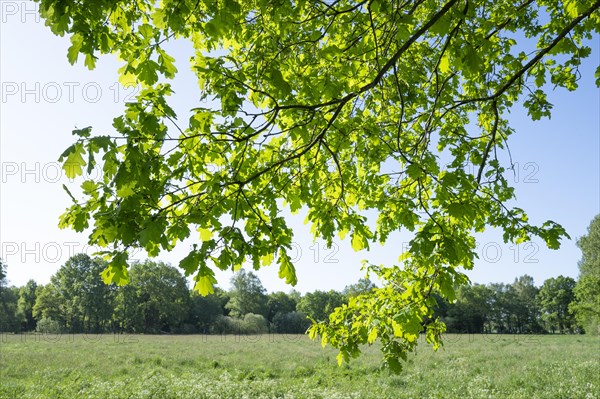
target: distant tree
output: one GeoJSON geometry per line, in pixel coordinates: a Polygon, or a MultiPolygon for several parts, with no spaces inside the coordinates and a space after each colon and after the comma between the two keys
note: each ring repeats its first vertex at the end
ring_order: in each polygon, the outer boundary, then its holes
{"type": "Polygon", "coordinates": [[[162,332],[179,332],[189,314],[190,298],[186,280],[179,270],[162,262],[156,262],[148,260],[142,263],[135,263],[130,269],[130,285],[118,288],[114,317],[116,324],[123,330],[133,332],[157,333],[162,332]]]}
{"type": "Polygon", "coordinates": [[[486,285],[491,293],[488,304],[489,308],[489,312],[487,316],[490,325],[488,330],[500,333],[515,333],[517,324],[516,316],[517,298],[515,290],[510,284],[498,283],[493,283],[486,285]]]}
{"type": "Polygon", "coordinates": [[[569,305],[573,302],[575,298],[573,290],[576,284],[575,280],[569,277],[560,276],[547,279],[542,286],[538,294],[538,298],[540,302],[542,314],[542,319],[546,325],[548,330],[552,332],[558,331],[562,333],[572,332],[575,326],[575,321],[573,316],[569,311],[569,305]]]}
{"type": "Polygon", "coordinates": [[[4,263],[2,259],[0,257],[0,290],[2,290],[7,284],[6,277],[7,273],[6,269],[7,267],[4,263]]]}
{"type": "Polygon", "coordinates": [[[368,278],[360,278],[357,283],[346,286],[342,292],[343,295],[347,298],[352,297],[371,292],[374,288],[378,287],[368,278]]]}
{"type": "Polygon", "coordinates": [[[318,290],[311,293],[305,294],[300,300],[297,306],[297,310],[304,313],[314,320],[319,321],[326,321],[334,309],[342,305],[345,301],[344,296],[339,292],[332,290],[327,292],[318,290]]]}
{"type": "Polygon", "coordinates": [[[305,333],[311,324],[305,313],[296,311],[286,313],[278,312],[274,317],[272,321],[273,326],[275,333],[290,334],[301,334],[305,333]]]}
{"type": "Polygon", "coordinates": [[[17,332],[20,327],[20,321],[17,312],[18,292],[17,288],[8,286],[7,273],[7,265],[0,258],[0,332],[6,331],[17,332]]]}
{"type": "Polygon", "coordinates": [[[478,333],[490,332],[485,328],[489,320],[491,307],[492,294],[492,290],[484,285],[479,284],[475,284],[471,286],[461,286],[457,291],[457,301],[448,309],[448,316],[446,321],[449,332],[478,333]]]}
{"type": "Polygon", "coordinates": [[[268,298],[266,294],[266,290],[263,286],[259,278],[252,272],[247,272],[242,269],[234,274],[231,279],[230,301],[226,304],[226,308],[230,310],[230,315],[234,317],[242,317],[248,313],[259,314],[265,316],[269,315],[267,306],[268,298]]]}
{"type": "Polygon", "coordinates": [[[33,311],[33,315],[36,320],[38,329],[40,328],[40,323],[43,319],[45,326],[56,322],[56,329],[65,330],[67,329],[66,311],[66,302],[57,287],[52,282],[46,285],[39,285],[36,290],[36,301],[32,311],[33,311]]]}
{"type": "Polygon", "coordinates": [[[20,326],[20,322],[17,313],[18,291],[15,287],[8,287],[8,283],[6,269],[7,267],[0,258],[0,332],[6,331],[17,332],[20,326]]]}
{"type": "Polygon", "coordinates": [[[36,302],[36,293],[38,286],[34,280],[30,279],[25,286],[21,287],[19,291],[19,295],[17,311],[22,322],[22,330],[29,331],[35,330],[36,326],[36,320],[33,314],[33,309],[36,302]]]}
{"type": "Polygon", "coordinates": [[[516,325],[517,333],[530,333],[543,331],[543,327],[539,323],[541,313],[539,303],[537,297],[539,290],[534,284],[534,280],[531,276],[525,275],[516,279],[512,285],[515,302],[511,307],[516,320],[516,325]]]}
{"type": "Polygon", "coordinates": [[[267,300],[268,316],[267,318],[271,323],[276,315],[281,313],[285,314],[286,313],[294,312],[296,309],[298,299],[291,296],[284,292],[279,291],[279,292],[272,293],[267,295],[268,299],[267,300]]]}
{"type": "Polygon", "coordinates": [[[577,243],[582,252],[582,257],[578,264],[580,273],[579,278],[574,289],[576,300],[571,306],[571,310],[574,314],[579,324],[583,326],[586,332],[600,334],[600,214],[595,216],[589,226],[587,235],[580,237],[577,243]]]}
{"type": "Polygon", "coordinates": [[[51,283],[56,287],[61,299],[67,329],[71,332],[101,332],[110,327],[113,306],[114,284],[108,285],[104,284],[101,278],[101,273],[106,267],[106,263],[99,258],[92,258],[86,254],[75,254],[57,272],[51,279],[51,283]]]}
{"type": "Polygon", "coordinates": [[[229,299],[228,294],[223,290],[215,286],[215,290],[214,294],[206,296],[202,296],[195,291],[191,291],[190,308],[187,321],[195,327],[198,333],[210,333],[212,325],[213,325],[219,316],[224,316],[226,312],[225,306],[229,299]]]}

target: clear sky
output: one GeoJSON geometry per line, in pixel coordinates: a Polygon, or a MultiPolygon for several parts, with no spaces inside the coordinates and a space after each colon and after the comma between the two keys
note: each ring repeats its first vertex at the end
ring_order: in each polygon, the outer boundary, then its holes
{"type": "MultiPolygon", "coordinates": [[[[134,94],[133,89],[124,89],[116,83],[119,64],[113,57],[101,58],[96,69],[90,72],[82,65],[71,66],[67,61],[68,38],[55,37],[35,14],[35,3],[0,1],[2,9],[0,31],[0,80],[1,84],[0,123],[0,256],[8,265],[9,283],[20,286],[30,278],[45,284],[70,255],[79,252],[93,253],[95,249],[86,247],[87,235],[58,229],[58,217],[71,202],[62,188],[63,184],[74,186],[62,173],[57,158],[72,142],[71,130],[91,125],[96,133],[110,133],[112,118],[120,114],[127,99],[134,94]]],[[[574,240],[584,234],[591,220],[600,210],[600,91],[594,86],[593,73],[600,60],[600,39],[596,36],[591,44],[594,52],[581,68],[580,90],[573,92],[559,90],[548,95],[554,106],[552,119],[532,123],[520,109],[514,110],[509,119],[517,131],[509,141],[516,172],[514,179],[517,197],[516,205],[527,210],[532,221],[540,223],[548,219],[561,223],[574,240]]],[[[360,269],[361,259],[368,259],[375,263],[394,264],[408,238],[399,233],[393,236],[385,247],[373,245],[370,252],[353,252],[347,240],[328,250],[321,242],[312,243],[303,215],[291,217],[296,232],[295,259],[299,281],[296,289],[302,291],[339,289],[358,280],[363,274],[360,269]]],[[[478,236],[478,259],[475,269],[468,274],[474,283],[509,282],[524,274],[532,275],[539,286],[547,278],[562,275],[577,277],[580,253],[573,240],[565,241],[559,251],[547,250],[539,240],[517,246],[503,243],[499,232],[490,231],[478,236]]],[[[197,92],[195,82],[186,76],[188,52],[186,46],[174,45],[173,49],[182,77],[174,83],[176,108],[185,110],[196,104],[197,92]]],[[[277,276],[276,265],[257,273],[269,291],[290,289],[277,276]]],[[[185,242],[175,252],[162,254],[157,258],[175,265],[187,253],[190,243],[185,242]]],[[[218,272],[219,284],[227,288],[231,273],[218,272]]],[[[133,258],[144,259],[141,253],[133,258]]]]}

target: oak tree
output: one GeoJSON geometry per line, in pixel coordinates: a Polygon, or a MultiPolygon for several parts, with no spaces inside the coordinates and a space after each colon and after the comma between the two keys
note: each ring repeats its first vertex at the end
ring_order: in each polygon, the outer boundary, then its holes
{"type": "Polygon", "coordinates": [[[296,284],[296,273],[289,253],[294,233],[285,216],[287,211],[304,213],[314,236],[331,244],[335,236],[349,239],[357,252],[376,242],[385,243],[393,231],[411,231],[410,246],[397,265],[365,266],[384,283],[374,291],[355,297],[332,314],[327,323],[313,325],[311,333],[340,350],[339,361],[359,354],[361,345],[380,339],[387,365],[399,369],[399,359],[415,347],[419,334],[425,330],[427,341],[438,347],[444,324],[429,319],[435,304],[433,291],[452,301],[456,287],[468,281],[462,270],[473,268],[475,241],[472,235],[489,227],[502,229],[505,241],[522,242],[538,236],[554,249],[566,232],[555,221],[531,225],[524,210],[508,204],[515,196],[505,173],[512,165],[501,156],[513,131],[507,115],[512,107],[521,103],[533,120],[551,116],[546,92],[550,86],[577,89],[580,63],[592,52],[585,42],[600,28],[600,0],[442,0],[231,0],[95,1],[84,4],[62,0],[39,0],[42,18],[55,34],[70,36],[69,63],[80,59],[92,70],[101,54],[116,54],[121,61],[120,82],[142,87],[137,96],[113,122],[114,132],[92,133],[92,127],[75,130],[76,142],[60,156],[68,177],[82,176],[84,167],[102,166],[102,180],[82,182],[83,193],[60,218],[60,226],[90,231],[89,243],[105,247],[109,265],[104,274],[106,282],[127,283],[127,250],[143,248],[153,257],[191,237],[198,241],[179,266],[196,281],[196,290],[205,295],[213,291],[215,269],[237,269],[248,262],[256,269],[275,262],[284,281],[296,284]],[[200,101],[192,105],[188,114],[176,114],[170,98],[178,64],[169,46],[172,41],[186,42],[194,51],[188,62],[197,82],[200,101]]]}

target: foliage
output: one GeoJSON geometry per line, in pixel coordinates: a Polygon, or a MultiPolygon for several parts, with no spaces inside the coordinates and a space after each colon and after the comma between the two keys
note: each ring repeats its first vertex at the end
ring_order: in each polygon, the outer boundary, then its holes
{"type": "Polygon", "coordinates": [[[177,329],[181,328],[189,312],[190,299],[186,281],[178,269],[161,262],[147,261],[133,265],[130,270],[130,284],[124,287],[119,287],[116,299],[117,303],[114,314],[114,319],[122,331],[151,333],[166,332],[177,332],[177,329]]]}
{"type": "Polygon", "coordinates": [[[230,298],[225,307],[230,311],[230,315],[236,317],[242,317],[250,313],[259,314],[264,316],[268,315],[268,307],[267,309],[268,299],[265,289],[259,279],[254,273],[245,271],[244,268],[235,274],[231,279],[231,289],[229,294],[230,298]]]}
{"type": "Polygon", "coordinates": [[[8,287],[7,272],[7,266],[0,257],[0,334],[7,331],[14,332],[18,332],[20,329],[20,322],[17,309],[18,295],[18,290],[14,287],[8,287]]]}
{"type": "Polygon", "coordinates": [[[297,310],[302,312],[309,316],[312,319],[318,321],[323,321],[328,319],[331,313],[345,302],[344,296],[339,292],[332,290],[327,292],[319,290],[305,294],[300,300],[297,306],[297,310]]]}
{"type": "Polygon", "coordinates": [[[229,299],[228,293],[215,286],[215,290],[214,294],[206,296],[200,296],[196,291],[191,292],[191,296],[190,313],[188,317],[188,322],[195,326],[197,332],[206,333],[211,332],[213,326],[219,316],[225,315],[226,311],[225,306],[229,299]]]}
{"type": "Polygon", "coordinates": [[[237,335],[253,335],[267,333],[268,331],[268,324],[264,316],[248,313],[242,318],[218,315],[211,327],[211,333],[224,335],[228,334],[237,335]]]}
{"type": "Polygon", "coordinates": [[[24,331],[31,331],[36,329],[36,321],[33,315],[33,308],[36,302],[36,293],[38,286],[36,282],[30,279],[25,285],[19,289],[19,295],[17,312],[22,320],[22,326],[24,331]]]}
{"type": "Polygon", "coordinates": [[[104,331],[109,327],[112,314],[112,303],[114,295],[114,285],[107,285],[102,282],[101,273],[106,267],[105,262],[98,258],[94,259],[85,254],[78,254],[71,257],[57,272],[51,279],[51,282],[36,295],[36,301],[32,310],[37,319],[48,318],[59,323],[63,329],[74,333],[85,332],[91,332],[95,333],[104,331]]]}
{"type": "Polygon", "coordinates": [[[589,226],[587,235],[580,237],[577,243],[582,252],[582,258],[579,263],[580,276],[574,289],[576,302],[572,304],[571,309],[575,314],[577,320],[586,330],[592,333],[600,334],[600,213],[591,222],[589,226]]]}
{"type": "Polygon", "coordinates": [[[298,299],[291,295],[289,295],[280,291],[268,294],[267,306],[268,310],[268,320],[273,321],[274,317],[278,314],[287,314],[296,310],[298,299]]]}
{"type": "Polygon", "coordinates": [[[7,266],[3,261],[1,257],[0,259],[0,290],[4,288],[6,285],[6,279],[7,271],[6,273],[7,266]]]}
{"type": "Polygon", "coordinates": [[[446,321],[447,326],[451,331],[463,333],[486,333],[490,332],[489,323],[495,309],[492,305],[492,299],[493,292],[490,288],[480,284],[475,284],[471,286],[464,286],[460,287],[457,293],[457,301],[448,311],[449,320],[446,321]]]}
{"type": "Polygon", "coordinates": [[[491,293],[491,301],[490,305],[491,317],[491,323],[497,332],[503,333],[516,332],[516,320],[515,316],[517,311],[516,307],[517,305],[516,292],[513,286],[509,284],[496,283],[490,285],[491,293]]]}
{"type": "Polygon", "coordinates": [[[361,278],[357,283],[346,286],[342,292],[347,298],[357,296],[363,294],[367,294],[377,287],[369,278],[361,278]]]}
{"type": "Polygon", "coordinates": [[[518,278],[516,278],[512,286],[515,293],[515,299],[513,307],[513,311],[515,316],[516,328],[515,332],[520,333],[538,333],[543,331],[539,322],[540,314],[539,304],[537,298],[539,290],[534,284],[534,280],[531,276],[525,275],[518,278]]]}
{"type": "Polygon", "coordinates": [[[0,291],[0,333],[5,332],[19,332],[21,327],[20,323],[20,319],[18,316],[17,311],[18,291],[12,287],[6,287],[0,291]]]}
{"type": "MultiPolygon", "coordinates": [[[[224,291],[216,286],[214,295],[203,296],[187,288],[185,280],[177,269],[160,262],[148,261],[136,264],[130,270],[131,283],[108,294],[111,301],[98,307],[85,310],[86,299],[98,297],[94,289],[111,289],[96,282],[103,263],[92,267],[81,267],[95,261],[84,255],[77,255],[69,260],[45,286],[37,285],[32,279],[23,287],[4,288],[4,297],[10,312],[3,312],[4,328],[11,331],[74,332],[83,325],[86,332],[105,332],[115,328],[120,332],[156,333],[253,334],[269,332],[289,334],[303,334],[310,327],[310,319],[322,322],[339,317],[339,311],[347,311],[354,301],[362,301],[378,288],[366,280],[346,288],[343,293],[332,290],[328,292],[316,291],[302,295],[297,291],[266,294],[260,280],[252,272],[242,272],[233,276],[231,291],[224,291]],[[83,287],[72,287],[73,270],[83,273],[78,276],[82,281],[96,281],[83,287]],[[32,321],[28,325],[25,308],[35,301],[31,311],[32,321]],[[101,327],[90,328],[90,321],[105,319],[101,327]],[[266,310],[268,317],[249,311],[250,308],[266,310]],[[371,287],[361,290],[361,294],[347,295],[358,287],[371,287]],[[229,307],[233,310],[234,317],[228,317],[229,307]],[[236,303],[243,304],[244,308],[234,308],[236,303]],[[112,316],[110,325],[105,323],[112,316]],[[238,298],[232,304],[231,298],[238,298]]],[[[458,288],[456,301],[450,303],[435,291],[427,298],[435,313],[424,316],[423,324],[427,326],[440,320],[445,323],[449,333],[509,333],[514,334],[562,331],[573,332],[573,318],[564,312],[566,307],[573,308],[572,279],[567,279],[566,285],[553,279],[546,281],[542,295],[530,276],[524,275],[511,284],[465,285],[458,288]],[[567,320],[561,328],[558,321],[565,313],[567,320]]],[[[400,330],[399,321],[394,333],[412,334],[415,346],[418,325],[413,326],[414,330],[400,330]]],[[[385,336],[385,329],[367,332],[371,338],[385,336]]],[[[394,312],[393,303],[388,310],[394,312]]]]}
{"type": "Polygon", "coordinates": [[[50,318],[43,317],[37,321],[36,326],[36,331],[43,334],[61,334],[65,332],[64,329],[59,322],[54,320],[50,318]]]}
{"type": "Polygon", "coordinates": [[[284,334],[305,334],[311,324],[306,314],[298,311],[293,311],[285,313],[281,312],[276,313],[272,320],[274,332],[284,334]]]}
{"type": "Polygon", "coordinates": [[[569,311],[569,305],[575,300],[573,290],[575,286],[575,280],[569,277],[560,276],[545,280],[538,294],[542,313],[542,318],[546,323],[548,329],[552,332],[557,331],[561,333],[572,332],[575,327],[575,321],[573,316],[569,311]]]}
{"type": "Polygon", "coordinates": [[[252,334],[264,334],[268,332],[269,328],[268,323],[264,316],[259,314],[247,313],[243,318],[245,326],[247,333],[252,334]]]}
{"type": "MultiPolygon", "coordinates": [[[[553,249],[567,232],[552,220],[537,226],[530,224],[524,210],[509,205],[515,194],[504,173],[511,166],[500,160],[513,131],[507,118],[512,107],[521,103],[534,121],[551,115],[545,89],[550,86],[576,90],[580,64],[592,51],[583,42],[600,30],[599,0],[523,2],[489,0],[405,1],[235,1],[180,0],[120,2],[98,1],[79,8],[61,0],[39,0],[42,18],[55,34],[71,36],[67,59],[72,64],[82,55],[84,64],[92,70],[100,54],[115,53],[122,62],[119,82],[142,86],[136,98],[113,123],[115,134],[93,137],[90,127],[73,131],[79,139],[59,157],[70,179],[101,164],[103,179],[82,182],[83,201],[76,200],[60,219],[60,226],[82,231],[90,227],[90,244],[105,247],[109,264],[103,277],[118,284],[127,283],[127,249],[143,248],[153,257],[192,236],[197,242],[179,266],[196,279],[196,289],[204,295],[213,291],[215,268],[236,270],[247,261],[256,269],[277,262],[280,277],[294,285],[297,278],[289,253],[294,235],[281,210],[304,211],[314,236],[331,244],[335,234],[348,238],[358,252],[376,242],[385,243],[393,231],[407,230],[414,234],[402,265],[378,269],[384,287],[355,298],[325,324],[316,325],[312,331],[347,355],[378,336],[390,342],[382,347],[387,361],[405,356],[432,315],[433,291],[453,301],[456,286],[467,283],[462,268],[473,268],[475,241],[472,234],[491,226],[502,229],[505,241],[524,242],[537,235],[553,249]],[[200,104],[194,102],[188,115],[177,116],[167,98],[174,93],[169,82],[179,72],[173,55],[168,53],[170,40],[187,41],[195,51],[189,62],[199,87],[200,104]]],[[[438,347],[442,324],[429,323],[427,340],[438,347]]]]}
{"type": "Polygon", "coordinates": [[[36,291],[36,301],[33,310],[33,314],[38,324],[42,319],[51,320],[59,325],[61,329],[66,329],[66,324],[65,315],[74,312],[65,310],[66,304],[65,298],[61,294],[57,287],[54,284],[50,283],[46,285],[39,285],[36,291]]]}
{"type": "Polygon", "coordinates": [[[448,333],[503,333],[516,334],[541,333],[546,331],[542,325],[540,304],[537,297],[539,290],[534,284],[533,280],[528,274],[518,278],[511,284],[494,283],[486,285],[477,284],[470,286],[463,286],[458,289],[456,302],[450,304],[439,295],[434,295],[437,305],[433,319],[438,317],[446,324],[448,333]]]}

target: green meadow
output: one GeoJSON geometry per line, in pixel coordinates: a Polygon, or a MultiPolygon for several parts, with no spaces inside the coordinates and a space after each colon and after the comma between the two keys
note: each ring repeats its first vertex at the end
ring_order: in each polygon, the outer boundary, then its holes
{"type": "Polygon", "coordinates": [[[0,335],[0,398],[154,398],[158,399],[243,398],[550,398],[600,398],[600,337],[572,335],[446,335],[444,348],[436,352],[423,343],[409,359],[401,373],[396,375],[380,367],[379,353],[376,346],[366,348],[362,356],[347,365],[337,366],[335,351],[310,340],[305,336],[286,335],[236,336],[232,335],[214,336],[103,335],[97,336],[75,335],[0,335]]]}

